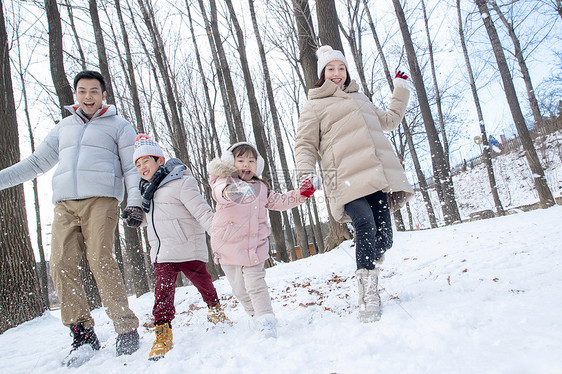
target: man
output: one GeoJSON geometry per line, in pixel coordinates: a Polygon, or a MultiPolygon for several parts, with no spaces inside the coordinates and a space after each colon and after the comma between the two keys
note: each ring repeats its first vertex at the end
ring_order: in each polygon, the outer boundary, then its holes
{"type": "Polygon", "coordinates": [[[79,275],[79,264],[84,250],[99,289],[102,301],[118,335],[116,342],[116,355],[131,354],[139,348],[138,320],[129,307],[126,293],[118,266],[113,256],[114,234],[119,215],[119,202],[123,199],[125,179],[128,193],[128,205],[123,214],[129,225],[138,227],[142,218],[141,200],[138,188],[139,178],[132,161],[136,134],[131,124],[117,114],[114,106],[105,104],[106,90],[104,78],[99,72],[83,71],[74,78],[74,86],[77,105],[64,107],[73,114],[54,127],[32,155],[12,166],[0,171],[0,189],[11,187],[32,179],[46,172],[58,163],[52,182],[54,208],[50,270],[61,305],[61,316],[63,324],[71,329],[73,339],[72,348],[64,363],[72,367],[77,359],[78,352],[87,349],[92,352],[101,348],[93,328],[94,321],[90,314],[86,298],[79,275]]]}

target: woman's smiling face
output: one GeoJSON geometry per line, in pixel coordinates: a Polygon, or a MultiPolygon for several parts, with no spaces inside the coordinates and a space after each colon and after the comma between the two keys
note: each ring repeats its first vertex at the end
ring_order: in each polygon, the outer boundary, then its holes
{"type": "Polygon", "coordinates": [[[347,72],[345,63],[341,61],[335,60],[327,64],[325,68],[324,73],[325,80],[330,80],[342,89],[347,77],[347,72]]]}

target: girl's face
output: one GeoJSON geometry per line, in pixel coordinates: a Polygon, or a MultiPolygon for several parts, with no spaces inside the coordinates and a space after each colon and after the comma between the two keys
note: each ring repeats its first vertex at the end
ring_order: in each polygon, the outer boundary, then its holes
{"type": "Polygon", "coordinates": [[[239,178],[245,181],[250,181],[256,173],[257,167],[257,161],[255,157],[249,152],[245,152],[247,153],[235,156],[234,165],[238,172],[239,178]]]}
{"type": "Polygon", "coordinates": [[[156,160],[151,156],[145,156],[138,159],[135,164],[137,171],[141,178],[147,181],[151,181],[155,173],[160,166],[164,165],[164,158],[160,157],[156,160]]]}
{"type": "Polygon", "coordinates": [[[324,75],[326,80],[330,80],[337,85],[342,89],[347,77],[347,72],[346,67],[344,62],[335,60],[327,64],[324,71],[324,75]]]}

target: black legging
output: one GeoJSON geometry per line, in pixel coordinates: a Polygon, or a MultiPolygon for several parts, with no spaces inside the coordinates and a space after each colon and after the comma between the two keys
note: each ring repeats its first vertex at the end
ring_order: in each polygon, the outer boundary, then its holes
{"type": "Polygon", "coordinates": [[[393,239],[393,233],[390,212],[386,193],[380,191],[355,200],[344,205],[345,212],[351,217],[356,233],[356,257],[357,269],[363,269],[374,270],[376,261],[384,254],[384,252],[392,247],[393,239]]]}

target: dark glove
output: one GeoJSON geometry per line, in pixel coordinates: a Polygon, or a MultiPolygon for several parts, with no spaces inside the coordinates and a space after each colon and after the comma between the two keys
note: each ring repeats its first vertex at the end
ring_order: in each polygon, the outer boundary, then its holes
{"type": "Polygon", "coordinates": [[[122,218],[126,223],[128,227],[135,228],[139,228],[142,223],[144,214],[141,208],[136,206],[128,206],[123,210],[122,214],[122,218]]]}
{"type": "Polygon", "coordinates": [[[395,76],[395,78],[401,78],[405,80],[409,79],[408,78],[408,74],[407,76],[404,72],[398,71],[397,72],[395,76]]]}

